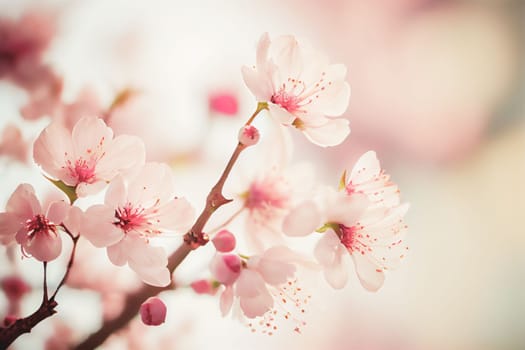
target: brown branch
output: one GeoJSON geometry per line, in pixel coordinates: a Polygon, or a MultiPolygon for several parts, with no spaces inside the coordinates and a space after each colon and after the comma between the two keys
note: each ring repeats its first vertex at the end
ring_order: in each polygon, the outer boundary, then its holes
{"type": "Polygon", "coordinates": [[[23,318],[17,320],[9,326],[0,330],[0,349],[5,349],[16,340],[19,336],[23,334],[28,333],[40,322],[56,313],[55,308],[58,304],[54,301],[48,300],[44,300],[38,309],[34,313],[27,317],[23,318]]]}
{"type": "MultiPolygon", "coordinates": [[[[226,199],[222,193],[225,182],[231,171],[239,156],[246,146],[239,142],[237,145],[219,179],[208,194],[205,207],[190,230],[184,235],[184,243],[169,257],[168,264],[168,268],[171,274],[175,270],[191,251],[207,243],[207,236],[203,231],[205,225],[211,216],[219,207],[232,201],[231,199],[226,199]]],[[[105,321],[99,329],[75,347],[72,349],[81,350],[93,349],[103,344],[109,336],[126,326],[137,314],[142,303],[148,298],[156,295],[165,290],[173,289],[173,286],[162,287],[155,287],[145,284],[142,288],[126,297],[125,307],[117,317],[113,319],[105,321]]],[[[245,124],[249,125],[262,110],[267,109],[267,103],[259,103],[256,110],[245,124]]]]}
{"type": "Polygon", "coordinates": [[[55,309],[58,304],[55,300],[56,295],[65,282],[68,276],[73,263],[78,239],[78,237],[73,237],[65,226],[66,231],[73,241],[73,245],[71,255],[66,270],[62,279],[52,296],[48,299],[47,272],[47,262],[43,262],[44,271],[43,284],[43,298],[40,307],[31,315],[17,320],[5,328],[0,328],[0,349],[5,349],[23,334],[28,333],[40,322],[56,313],[55,309]]]}

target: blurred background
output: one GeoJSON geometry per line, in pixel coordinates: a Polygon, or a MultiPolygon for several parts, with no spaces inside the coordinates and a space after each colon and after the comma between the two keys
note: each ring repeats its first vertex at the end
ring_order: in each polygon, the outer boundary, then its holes
{"type": "MultiPolygon", "coordinates": [[[[0,202],[2,206],[20,181],[32,182],[43,194],[48,186],[31,160],[31,142],[54,114],[70,123],[88,113],[104,113],[115,132],[140,135],[146,143],[149,159],[173,163],[181,184],[179,188],[200,210],[204,197],[231,152],[238,128],[255,108],[255,102],[241,79],[240,66],[254,63],[256,42],[264,31],[273,36],[289,33],[310,41],[314,47],[326,52],[332,61],[347,64],[352,96],[346,116],[350,121],[351,135],[342,145],[328,149],[317,148],[294,132],[295,159],[315,162],[319,181],[336,184],[340,175],[366,150],[373,149],[402,192],[402,200],[412,203],[407,218],[411,252],[402,267],[388,274],[385,285],[378,293],[366,293],[354,278],[342,291],[334,291],[319,283],[310,291],[315,300],[302,335],[281,333],[272,336],[254,335],[233,320],[221,319],[216,298],[196,296],[185,289],[170,296],[168,325],[147,331],[134,324],[129,336],[140,334],[134,348],[160,347],[182,349],[459,349],[525,349],[525,253],[525,229],[520,223],[525,211],[525,0],[369,0],[162,1],[0,0],[0,202]],[[1,55],[8,42],[6,32],[35,37],[33,61],[39,61],[39,69],[30,75],[8,76],[9,60],[1,55]]],[[[98,326],[99,300],[89,294],[72,290],[65,294],[56,322],[39,325],[32,334],[23,336],[13,349],[39,349],[51,334],[60,334],[59,322],[73,326],[76,334],[63,330],[63,334],[81,337],[98,326]]],[[[0,274],[4,276],[18,268],[35,287],[23,309],[28,314],[39,302],[40,266],[27,260],[15,262],[4,257],[0,258],[0,274]]],[[[115,337],[106,348],[125,348],[131,345],[115,337]]]]}

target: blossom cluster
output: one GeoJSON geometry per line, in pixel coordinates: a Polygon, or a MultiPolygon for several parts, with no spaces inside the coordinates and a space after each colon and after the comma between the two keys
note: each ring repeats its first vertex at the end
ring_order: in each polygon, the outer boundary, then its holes
{"type": "MultiPolygon", "coordinates": [[[[0,242],[4,245],[19,245],[23,255],[46,263],[54,261],[62,254],[62,240],[66,235],[76,241],[80,236],[96,249],[104,248],[111,263],[116,266],[129,266],[145,284],[167,288],[172,282],[173,267],[168,264],[169,249],[161,238],[178,235],[195,250],[211,240],[214,252],[209,257],[207,276],[196,276],[191,286],[197,294],[220,294],[218,303],[223,316],[233,312],[255,331],[255,324],[263,324],[263,333],[272,334],[278,329],[276,317],[294,320],[293,329],[298,333],[303,323],[300,319],[310,298],[310,292],[301,287],[301,274],[306,271],[315,275],[320,271],[329,285],[339,290],[348,283],[351,257],[359,283],[368,291],[377,291],[384,283],[386,272],[397,267],[408,249],[403,240],[407,227],[403,220],[409,206],[401,201],[398,187],[382,168],[375,152],[369,151],[362,155],[354,166],[345,170],[338,184],[322,186],[303,176],[313,171],[291,163],[287,146],[279,149],[250,176],[233,196],[233,204],[237,209],[218,229],[208,229],[202,218],[213,213],[219,207],[212,201],[198,219],[192,204],[181,195],[183,189],[177,186],[172,168],[164,163],[147,162],[145,146],[141,138],[131,135],[116,135],[101,113],[80,117],[70,126],[63,117],[54,118],[33,143],[33,159],[48,179],[68,197],[42,204],[31,184],[20,184],[10,196],[4,212],[0,213],[0,242]],[[296,251],[297,241],[307,236],[317,241],[313,252],[296,251]],[[88,205],[78,200],[104,193],[103,201],[88,205]]],[[[259,113],[266,112],[278,130],[276,143],[290,145],[288,130],[297,130],[314,144],[324,147],[339,145],[350,133],[349,122],[343,115],[349,103],[350,88],[346,80],[346,67],[340,64],[331,64],[326,57],[291,36],[282,36],[273,40],[265,33],[257,45],[255,66],[241,68],[244,81],[258,103],[256,112],[238,133],[238,152],[255,145],[265,137],[251,122],[259,113]]],[[[139,310],[143,322],[152,325],[163,324],[167,309],[159,298],[149,298],[139,310]]],[[[21,83],[18,64],[11,67],[0,66],[0,76],[21,83]]],[[[36,47],[30,61],[37,62],[42,45],[36,47]]],[[[221,189],[226,178],[218,182],[221,189]]]]}

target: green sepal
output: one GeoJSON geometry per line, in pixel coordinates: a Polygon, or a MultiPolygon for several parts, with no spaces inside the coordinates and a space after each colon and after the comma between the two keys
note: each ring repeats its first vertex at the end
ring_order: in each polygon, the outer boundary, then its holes
{"type": "Polygon", "coordinates": [[[325,232],[329,229],[331,229],[335,230],[337,225],[338,224],[331,223],[327,223],[320,227],[321,228],[316,229],[316,232],[320,233],[324,233],[325,232]]]}
{"type": "Polygon", "coordinates": [[[64,193],[65,193],[68,198],[70,202],[70,204],[73,204],[76,200],[78,198],[76,192],[76,187],[71,186],[67,185],[63,182],[60,180],[54,180],[44,175],[44,177],[52,183],[59,189],[64,193]]]}
{"type": "Polygon", "coordinates": [[[340,191],[346,188],[346,182],[347,171],[345,170],[342,175],[340,179],[339,184],[338,190],[340,191]]]}

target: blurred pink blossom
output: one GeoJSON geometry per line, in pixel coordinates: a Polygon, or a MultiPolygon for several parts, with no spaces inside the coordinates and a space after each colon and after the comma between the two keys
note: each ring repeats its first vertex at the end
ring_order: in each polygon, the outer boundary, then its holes
{"type": "Polygon", "coordinates": [[[28,149],[28,145],[26,141],[24,141],[21,131],[18,127],[12,124],[8,124],[4,129],[0,137],[0,156],[6,156],[16,160],[24,163],[27,161],[28,149]]]}
{"type": "Polygon", "coordinates": [[[338,117],[346,111],[350,95],[350,85],[345,81],[346,73],[346,67],[341,64],[329,64],[325,56],[312,50],[309,46],[299,44],[293,36],[281,36],[271,41],[267,33],[261,37],[257,47],[256,65],[251,68],[244,66],[242,70],[244,80],[247,86],[259,102],[267,102],[270,113],[279,123],[288,126],[292,126],[302,131],[311,142],[321,146],[332,146],[340,144],[348,135],[350,131],[347,120],[343,118],[334,119],[329,117],[338,117]]]}
{"type": "Polygon", "coordinates": [[[212,112],[220,113],[229,116],[235,116],[238,112],[238,98],[234,93],[226,91],[211,93],[208,98],[209,100],[209,107],[212,112]]]}

